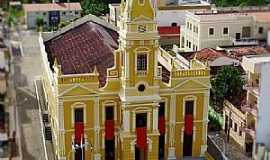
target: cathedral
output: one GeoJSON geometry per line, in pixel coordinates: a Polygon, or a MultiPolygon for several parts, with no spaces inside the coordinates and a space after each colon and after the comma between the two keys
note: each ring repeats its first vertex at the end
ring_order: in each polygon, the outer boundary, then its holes
{"type": "Polygon", "coordinates": [[[91,16],[83,23],[76,23],[68,30],[58,32],[53,36],[41,36],[40,41],[45,69],[42,79],[52,132],[52,140],[56,158],[60,160],[164,160],[179,160],[185,157],[192,158],[204,158],[207,147],[207,134],[210,76],[209,68],[195,59],[188,60],[180,55],[176,55],[166,51],[160,47],[155,14],[156,6],[151,0],[121,0],[121,14],[119,28],[115,28],[97,18],[91,16]]]}

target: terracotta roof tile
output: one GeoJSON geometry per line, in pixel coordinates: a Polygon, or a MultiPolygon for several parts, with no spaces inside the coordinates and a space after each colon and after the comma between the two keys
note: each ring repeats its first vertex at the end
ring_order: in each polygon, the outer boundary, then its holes
{"type": "Polygon", "coordinates": [[[93,72],[95,65],[99,73],[99,77],[100,85],[104,86],[106,82],[107,69],[114,65],[114,59],[113,52],[118,46],[117,42],[118,38],[118,33],[115,31],[106,28],[100,25],[93,22],[88,22],[81,25],[50,40],[45,43],[46,50],[48,54],[48,59],[52,68],[53,63],[55,58],[61,67],[62,74],[81,74],[93,72]]]}
{"type": "Polygon", "coordinates": [[[205,48],[201,50],[194,53],[194,55],[193,53],[189,59],[193,59],[195,56],[197,60],[204,61],[216,59],[216,58],[226,56],[226,54],[222,51],[218,51],[214,49],[210,48],[205,48]]]}
{"type": "Polygon", "coordinates": [[[259,46],[242,46],[240,47],[232,47],[227,49],[228,53],[229,51],[229,56],[233,58],[235,58],[239,60],[241,60],[243,56],[248,55],[257,55],[270,53],[270,49],[269,47],[259,46]]]}

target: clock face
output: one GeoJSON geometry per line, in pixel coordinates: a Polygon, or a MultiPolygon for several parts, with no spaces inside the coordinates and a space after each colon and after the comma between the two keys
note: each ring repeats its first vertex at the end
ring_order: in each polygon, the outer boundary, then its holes
{"type": "Polygon", "coordinates": [[[138,28],[138,32],[145,32],[146,30],[146,25],[139,25],[138,28]]]}

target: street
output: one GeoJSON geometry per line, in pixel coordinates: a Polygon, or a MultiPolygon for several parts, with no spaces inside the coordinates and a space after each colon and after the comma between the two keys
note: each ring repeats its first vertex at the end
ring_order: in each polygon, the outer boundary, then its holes
{"type": "Polygon", "coordinates": [[[36,33],[22,32],[18,35],[22,45],[23,54],[19,49],[20,54],[16,49],[12,49],[13,53],[13,62],[12,64],[14,68],[13,81],[14,81],[15,95],[12,95],[15,97],[17,109],[18,127],[16,132],[17,138],[17,142],[21,147],[21,154],[23,160],[44,160],[45,158],[44,150],[43,145],[41,128],[40,123],[39,110],[35,93],[34,83],[35,77],[41,75],[43,68],[38,42],[38,34],[36,33]]]}

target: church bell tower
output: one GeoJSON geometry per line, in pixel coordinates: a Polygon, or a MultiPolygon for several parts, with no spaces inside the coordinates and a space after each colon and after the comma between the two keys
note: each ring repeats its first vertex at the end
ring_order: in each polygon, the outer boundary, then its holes
{"type": "Polygon", "coordinates": [[[154,160],[158,159],[158,141],[159,137],[158,124],[158,111],[159,103],[161,99],[159,95],[159,84],[161,80],[160,68],[158,66],[158,56],[159,42],[158,44],[159,37],[157,29],[155,10],[155,4],[150,0],[122,0],[121,5],[121,14],[119,26],[120,27],[119,36],[119,52],[121,59],[122,74],[121,75],[121,87],[119,95],[121,101],[122,123],[120,135],[121,143],[121,152],[122,159],[154,160]]]}

